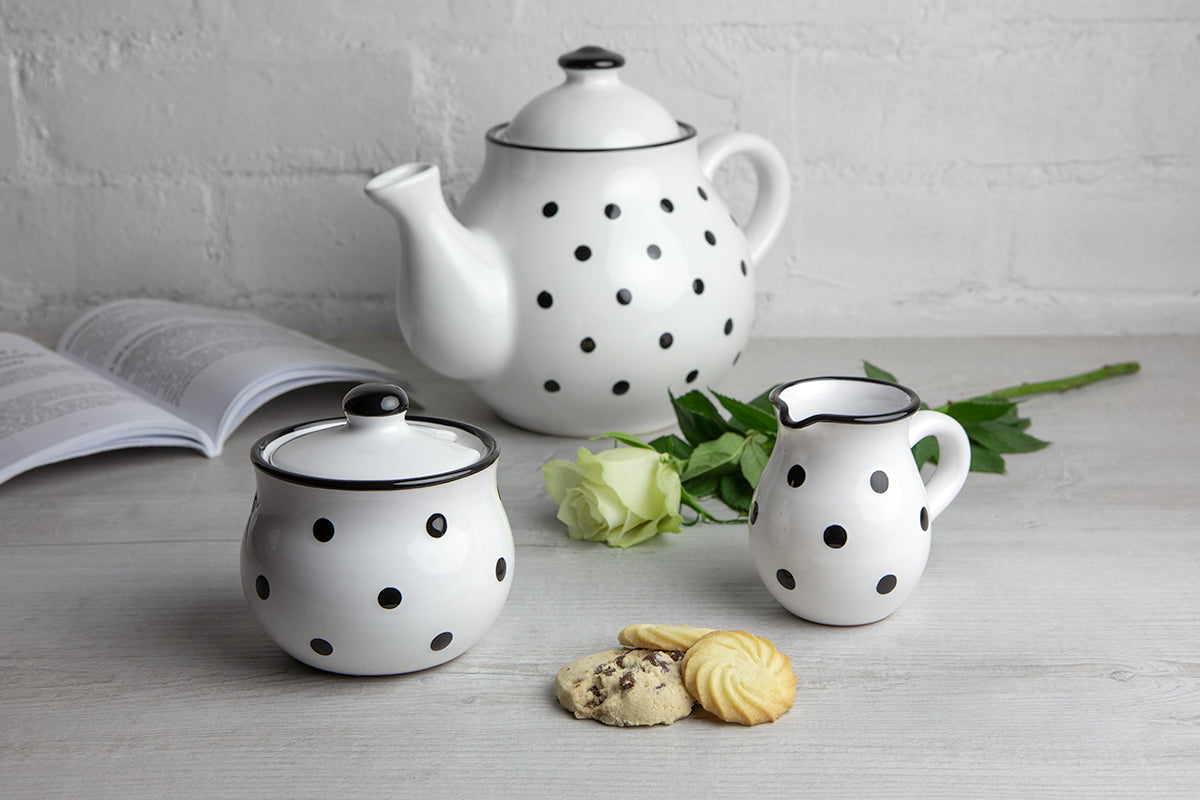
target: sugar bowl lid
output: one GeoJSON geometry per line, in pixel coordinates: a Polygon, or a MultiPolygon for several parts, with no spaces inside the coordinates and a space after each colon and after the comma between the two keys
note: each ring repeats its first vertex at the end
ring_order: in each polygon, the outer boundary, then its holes
{"type": "Polygon", "coordinates": [[[623,56],[597,46],[586,46],[559,57],[558,64],[567,73],[565,82],[533,99],[518,112],[507,126],[499,126],[491,135],[498,142],[532,148],[562,150],[607,150],[643,147],[676,141],[691,135],[691,129],[678,123],[661,104],[646,94],[620,81],[619,71],[626,61],[623,56]]]}
{"type": "Polygon", "coordinates": [[[482,470],[494,462],[500,451],[493,436],[470,424],[429,417],[408,417],[409,398],[399,385],[384,383],[364,383],[350,390],[343,399],[344,419],[328,419],[292,427],[265,436],[256,443],[251,454],[255,468],[294,483],[332,488],[359,489],[388,489],[416,487],[444,483],[482,470]]]}

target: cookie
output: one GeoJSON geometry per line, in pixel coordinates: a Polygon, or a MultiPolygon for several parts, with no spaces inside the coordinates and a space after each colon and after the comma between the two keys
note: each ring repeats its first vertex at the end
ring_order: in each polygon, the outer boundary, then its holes
{"type": "Polygon", "coordinates": [[[793,706],[797,681],[789,657],[779,652],[769,640],[743,631],[715,631],[700,638],[687,652],[683,662],[685,687],[704,709],[725,721],[748,725],[774,721],[793,706]]]}
{"type": "Polygon", "coordinates": [[[602,651],[576,660],[560,669],[555,680],[555,694],[560,704],[580,719],[595,719],[605,724],[617,726],[639,726],[671,723],[690,714],[695,701],[683,685],[681,666],[684,654],[679,651],[638,648],[602,651]]]}
{"type": "Polygon", "coordinates": [[[618,635],[619,642],[628,647],[686,651],[703,635],[710,633],[714,629],[698,628],[686,625],[637,624],[627,626],[618,635]]]}

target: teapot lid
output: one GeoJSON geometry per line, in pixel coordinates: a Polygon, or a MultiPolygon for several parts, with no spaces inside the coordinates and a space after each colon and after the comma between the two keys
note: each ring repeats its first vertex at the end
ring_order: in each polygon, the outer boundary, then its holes
{"type": "Polygon", "coordinates": [[[518,112],[507,126],[501,126],[493,134],[498,142],[519,146],[560,150],[604,150],[634,148],[672,142],[691,135],[691,129],[678,123],[664,107],[648,95],[623,83],[618,74],[626,60],[620,55],[597,46],[586,46],[560,56],[558,63],[566,73],[565,82],[533,99],[518,112]]]}
{"type": "Polygon", "coordinates": [[[365,383],[349,390],[342,402],[345,419],[329,419],[289,428],[266,436],[256,444],[251,454],[255,466],[283,479],[298,483],[336,488],[399,488],[447,482],[481,470],[495,461],[499,451],[494,438],[482,430],[462,423],[423,417],[408,418],[408,395],[397,385],[385,383],[365,383]]]}

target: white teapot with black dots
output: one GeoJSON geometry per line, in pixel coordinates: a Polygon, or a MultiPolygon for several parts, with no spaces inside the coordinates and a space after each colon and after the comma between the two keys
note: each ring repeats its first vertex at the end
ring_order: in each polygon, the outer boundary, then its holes
{"type": "Polygon", "coordinates": [[[697,143],[696,131],[617,76],[624,58],[597,47],[586,47],[560,57],[566,82],[532,100],[509,122],[487,131],[485,160],[479,177],[452,215],[444,202],[437,167],[416,163],[390,169],[367,182],[366,193],[398,220],[402,247],[396,308],[402,333],[413,354],[440,374],[467,382],[502,418],[524,428],[563,435],[587,435],[615,429],[642,432],[664,427],[674,419],[667,393],[715,383],[734,365],[746,343],[754,317],[754,271],[784,226],[790,191],[787,167],[777,148],[751,133],[725,133],[697,143]],[[711,182],[719,166],[735,154],[747,158],[756,171],[759,194],[743,230],[719,198],[711,182]]]}
{"type": "Polygon", "coordinates": [[[753,496],[750,515],[750,548],[759,576],[772,595],[790,612],[809,621],[832,625],[857,625],[879,621],[894,612],[912,592],[925,568],[930,550],[932,522],[950,503],[964,485],[970,466],[970,445],[960,423],[942,413],[921,409],[917,394],[898,384],[863,378],[825,377],[793,381],[775,388],[770,396],[779,418],[777,442],[753,496]],[[927,484],[923,482],[910,448],[927,435],[937,437],[940,462],[927,484]]]}
{"type": "Polygon", "coordinates": [[[318,421],[277,431],[258,440],[251,452],[258,487],[241,546],[241,582],[250,609],[270,637],[295,659],[322,670],[353,675],[397,674],[429,668],[459,656],[479,640],[500,613],[512,584],[514,543],[496,485],[497,442],[489,433],[465,423],[407,415],[408,399],[400,387],[390,384],[365,384],[349,391],[343,402],[344,418],[318,421]]]}

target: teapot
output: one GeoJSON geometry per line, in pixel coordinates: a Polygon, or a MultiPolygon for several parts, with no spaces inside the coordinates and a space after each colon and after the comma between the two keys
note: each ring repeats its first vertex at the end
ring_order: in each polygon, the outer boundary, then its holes
{"type": "Polygon", "coordinates": [[[561,56],[566,81],[529,102],[509,121],[488,130],[482,171],[453,214],[444,202],[437,166],[419,162],[391,168],[368,181],[364,192],[396,218],[401,240],[396,302],[400,330],[412,353],[434,371],[466,383],[504,420],[527,429],[561,435],[587,435],[618,429],[641,433],[668,426],[674,419],[667,394],[716,383],[737,361],[747,341],[754,314],[755,270],[783,228],[790,192],[788,170],[779,150],[760,137],[742,132],[722,133],[698,143],[694,127],[678,121],[657,102],[619,79],[623,56],[591,45],[561,56]],[[744,156],[755,169],[758,195],[743,229],[719,197],[711,181],[720,165],[733,156],[744,156]]]}

